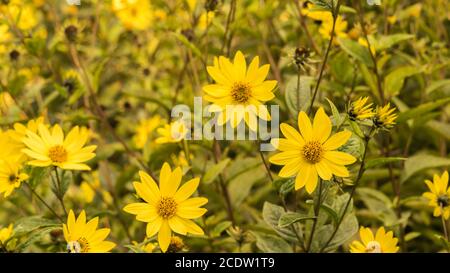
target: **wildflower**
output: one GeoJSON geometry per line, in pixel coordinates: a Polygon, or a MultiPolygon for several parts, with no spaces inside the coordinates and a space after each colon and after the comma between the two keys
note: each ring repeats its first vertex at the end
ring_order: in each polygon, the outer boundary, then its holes
{"type": "Polygon", "coordinates": [[[255,57],[247,68],[246,61],[242,52],[238,51],[235,55],[233,64],[228,58],[222,56],[214,58],[214,65],[206,67],[209,75],[215,80],[216,84],[207,85],[203,87],[205,101],[206,100],[213,103],[210,109],[211,112],[219,112],[218,117],[218,125],[222,125],[231,120],[231,125],[234,129],[243,119],[250,129],[255,131],[257,126],[257,116],[265,120],[270,120],[270,116],[266,108],[261,102],[265,102],[274,98],[273,90],[277,84],[277,81],[271,80],[267,81],[265,80],[269,71],[270,65],[264,65],[259,68],[259,57],[255,57]]]}
{"type": "Polygon", "coordinates": [[[152,243],[148,243],[142,242],[144,243],[139,243],[135,241],[132,241],[133,246],[134,246],[140,250],[141,252],[148,253],[152,253],[155,248],[156,248],[156,244],[152,243]]]}
{"type": "Polygon", "coordinates": [[[159,144],[170,143],[174,143],[182,141],[186,136],[188,132],[188,130],[185,124],[181,121],[176,121],[174,122],[173,122],[169,125],[165,124],[163,128],[158,128],[157,131],[160,136],[154,141],[159,144]]]}
{"type": "MultiPolygon", "coordinates": [[[[347,37],[347,33],[346,32],[348,24],[342,17],[338,15],[335,25],[335,29],[334,34],[335,32],[335,37],[347,37]]],[[[333,20],[323,20],[321,26],[319,29],[319,33],[323,36],[322,37],[326,39],[330,39],[333,25],[333,20]]]]}
{"type": "Polygon", "coordinates": [[[86,214],[83,209],[76,220],[74,213],[71,209],[68,216],[67,224],[63,224],[63,229],[64,237],[67,243],[67,251],[70,253],[101,253],[108,252],[115,247],[115,243],[108,241],[104,241],[110,232],[110,228],[97,229],[99,218],[95,217],[86,223],[86,214]]]}
{"type": "Polygon", "coordinates": [[[367,119],[372,117],[376,114],[373,113],[372,107],[373,103],[367,104],[369,97],[360,97],[359,99],[351,103],[351,106],[349,110],[348,109],[348,114],[351,120],[357,120],[355,119],[362,120],[367,119]]]}
{"type": "Polygon", "coordinates": [[[112,204],[113,200],[111,195],[108,191],[104,190],[101,184],[98,171],[92,172],[92,175],[88,176],[84,176],[84,181],[80,184],[81,194],[85,203],[91,203],[94,199],[95,196],[97,192],[101,194],[103,201],[107,204],[112,204]]]}
{"type": "Polygon", "coordinates": [[[83,163],[95,157],[94,149],[98,146],[94,145],[83,147],[86,143],[89,135],[89,131],[77,126],[72,129],[64,139],[64,133],[59,125],[54,125],[50,133],[48,128],[41,124],[38,124],[38,134],[27,129],[26,136],[27,137],[22,140],[27,147],[21,151],[33,159],[28,164],[41,167],[54,166],[64,169],[71,170],[90,170],[89,166],[83,163]]]}
{"type": "Polygon", "coordinates": [[[433,216],[438,217],[442,215],[446,220],[450,218],[450,189],[448,186],[449,175],[447,171],[446,171],[439,177],[436,173],[433,177],[433,183],[429,180],[425,180],[425,182],[429,188],[430,192],[426,192],[422,195],[430,201],[428,205],[434,207],[433,216]]]}
{"type": "Polygon", "coordinates": [[[394,232],[390,231],[386,233],[384,227],[379,228],[376,233],[375,238],[370,228],[360,227],[360,237],[361,241],[353,241],[350,246],[350,252],[355,253],[394,253],[398,252],[399,248],[397,245],[398,239],[393,237],[393,233],[394,232]]]}
{"type": "Polygon", "coordinates": [[[290,177],[296,175],[295,186],[296,190],[306,187],[306,191],[311,194],[315,190],[318,180],[318,176],[324,180],[330,180],[333,174],[340,177],[348,177],[349,173],[345,165],[351,164],[355,162],[356,158],[349,154],[335,150],[345,144],[351,136],[351,131],[342,131],[330,136],[332,127],[331,120],[326,114],[322,106],[316,113],[312,124],[304,111],[300,112],[298,116],[298,122],[299,132],[289,125],[285,123],[280,124],[280,129],[286,138],[272,139],[271,144],[282,152],[272,156],[269,160],[271,163],[285,166],[279,171],[279,176],[284,177],[290,177]]]}
{"type": "Polygon", "coordinates": [[[137,148],[144,148],[144,147],[148,140],[149,136],[161,123],[161,117],[158,115],[156,115],[149,119],[141,120],[136,128],[136,132],[134,137],[133,138],[135,144],[137,148]]]}
{"type": "MultiPolygon", "coordinates": [[[[358,38],[358,43],[363,46],[367,48],[369,47],[369,43],[368,43],[366,38],[362,37],[358,38]]],[[[370,43],[370,50],[373,56],[374,55],[376,54],[376,49],[374,45],[371,41],[372,40],[373,40],[370,35],[368,38],[370,43]]]]}
{"type": "Polygon", "coordinates": [[[4,245],[9,239],[13,234],[13,224],[11,224],[6,228],[4,228],[0,229],[0,245],[4,245]]]}
{"type": "Polygon", "coordinates": [[[167,252],[170,253],[177,253],[183,251],[183,250],[185,247],[185,245],[183,241],[180,237],[176,236],[172,236],[167,252]]]}
{"type": "Polygon", "coordinates": [[[172,231],[182,235],[189,233],[196,235],[204,235],[203,230],[191,220],[202,216],[208,210],[200,207],[208,202],[208,198],[198,197],[189,198],[196,190],[199,184],[199,178],[195,178],[190,180],[179,187],[182,177],[182,172],[180,167],[176,168],[172,171],[168,163],[164,163],[160,175],[159,187],[151,177],[146,173],[142,171],[139,172],[141,183],[137,182],[132,183],[137,193],[145,202],[128,204],[123,210],[136,216],[137,221],[148,222],[146,230],[147,237],[151,237],[158,233],[158,241],[161,249],[164,253],[168,250],[172,236],[172,231]]]}
{"type": "Polygon", "coordinates": [[[150,4],[148,0],[112,0],[112,9],[125,27],[128,29],[144,30],[148,28],[152,24],[153,20],[153,16],[150,4]]]}
{"type": "Polygon", "coordinates": [[[15,189],[20,187],[21,183],[29,178],[29,176],[21,171],[22,166],[18,161],[4,160],[0,159],[0,193],[4,193],[5,198],[9,196],[15,189]]]}
{"type": "Polygon", "coordinates": [[[377,106],[374,118],[374,123],[376,127],[382,128],[389,129],[393,127],[395,123],[395,121],[398,116],[397,114],[393,114],[393,112],[397,109],[394,107],[390,108],[390,103],[389,103],[383,107],[381,107],[377,106]]]}
{"type": "Polygon", "coordinates": [[[35,27],[38,23],[38,19],[37,14],[39,14],[33,6],[34,5],[24,4],[24,0],[11,0],[7,6],[2,9],[3,16],[12,20],[17,27],[22,30],[29,30],[35,27]]]}

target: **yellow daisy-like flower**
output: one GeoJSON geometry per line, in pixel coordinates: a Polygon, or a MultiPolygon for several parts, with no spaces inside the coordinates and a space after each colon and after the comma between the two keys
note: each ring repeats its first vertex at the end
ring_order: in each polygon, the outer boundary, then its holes
{"type": "Polygon", "coordinates": [[[382,127],[387,129],[391,128],[395,125],[395,121],[398,116],[399,115],[392,113],[397,109],[394,107],[390,108],[390,103],[389,103],[383,107],[381,107],[377,106],[374,118],[374,124],[378,127],[382,127]]]}
{"type": "Polygon", "coordinates": [[[310,3],[308,3],[306,8],[302,8],[301,11],[302,15],[306,16],[314,20],[319,21],[329,21],[333,19],[332,16],[331,12],[324,10],[315,9],[314,4],[310,3]]]}
{"type": "Polygon", "coordinates": [[[141,120],[138,125],[136,129],[136,133],[133,139],[135,144],[137,148],[143,148],[147,142],[150,134],[161,124],[161,116],[157,115],[149,119],[141,120]]]}
{"type": "Polygon", "coordinates": [[[123,24],[127,29],[145,30],[152,24],[153,20],[153,16],[150,4],[148,0],[112,0],[112,9],[123,24]]]}
{"type": "Polygon", "coordinates": [[[291,177],[296,175],[295,186],[296,190],[306,187],[306,191],[311,194],[316,188],[318,181],[318,176],[324,180],[330,180],[333,175],[341,177],[348,177],[349,173],[345,165],[351,164],[355,162],[356,158],[349,154],[335,150],[345,144],[352,135],[350,131],[342,131],[335,134],[331,135],[332,124],[330,119],[326,114],[322,107],[317,111],[312,124],[309,118],[305,112],[300,112],[298,116],[298,125],[300,133],[291,126],[285,123],[280,124],[280,128],[283,134],[287,138],[272,139],[271,144],[282,152],[271,157],[269,160],[273,164],[285,166],[279,171],[279,176],[284,177],[291,177]]]}
{"type": "Polygon", "coordinates": [[[11,224],[6,228],[4,228],[0,229],[0,243],[4,245],[9,238],[13,235],[13,224],[11,224]]]}
{"type": "Polygon", "coordinates": [[[433,216],[438,217],[442,215],[444,218],[446,220],[450,218],[450,189],[448,186],[449,175],[447,171],[446,171],[439,177],[436,173],[433,177],[433,183],[429,180],[425,180],[425,182],[429,188],[430,192],[426,192],[422,195],[429,200],[429,206],[435,207],[434,208],[433,216]]]}
{"type": "MultiPolygon", "coordinates": [[[[336,20],[335,27],[335,37],[342,37],[344,38],[348,36],[346,32],[348,24],[341,16],[338,16],[336,20]]],[[[326,20],[324,21],[323,21],[320,28],[319,29],[319,33],[326,39],[330,39],[331,37],[332,28],[333,24],[333,20],[326,20]]]]}
{"type": "Polygon", "coordinates": [[[147,237],[151,237],[158,233],[158,241],[162,251],[166,252],[171,241],[172,235],[172,231],[179,234],[184,235],[188,233],[196,235],[204,235],[203,230],[191,220],[202,216],[208,210],[200,207],[208,202],[208,198],[198,197],[189,198],[196,190],[199,184],[199,178],[192,179],[185,183],[180,187],[182,176],[181,168],[176,168],[172,171],[168,163],[164,163],[160,173],[160,178],[159,187],[151,177],[146,173],[142,171],[139,172],[141,182],[134,182],[133,184],[137,194],[146,202],[128,204],[123,210],[136,216],[137,221],[148,222],[146,230],[147,237]]]}
{"type": "Polygon", "coordinates": [[[362,120],[372,118],[375,114],[372,109],[372,107],[373,103],[371,103],[367,104],[369,97],[360,97],[359,99],[353,102],[352,103],[348,113],[351,120],[357,120],[355,119],[362,120]]]}
{"type": "Polygon", "coordinates": [[[11,145],[15,146],[15,150],[19,152],[23,154],[21,156],[21,160],[25,160],[26,158],[25,154],[22,153],[21,150],[26,147],[22,141],[23,139],[26,135],[27,130],[29,130],[34,133],[37,133],[39,123],[40,124],[44,124],[44,117],[40,117],[36,119],[29,120],[26,125],[19,123],[15,123],[13,127],[14,127],[14,130],[8,130],[7,132],[11,140],[11,145]]]}
{"type": "Polygon", "coordinates": [[[20,187],[21,183],[30,177],[26,174],[21,172],[22,164],[9,160],[0,160],[0,194],[3,193],[5,198],[9,196],[15,189],[20,187]]]}
{"type": "Polygon", "coordinates": [[[109,192],[105,190],[100,181],[98,170],[88,174],[93,174],[84,176],[84,181],[80,184],[81,194],[85,203],[90,203],[93,201],[96,194],[97,193],[101,194],[104,203],[108,204],[112,204],[113,200],[113,198],[109,192]]]}
{"type": "Polygon", "coordinates": [[[370,228],[360,227],[360,237],[361,241],[353,241],[350,246],[350,253],[394,253],[398,252],[399,248],[397,245],[398,239],[393,237],[393,231],[386,232],[383,226],[377,230],[375,238],[370,228]]]}
{"type": "Polygon", "coordinates": [[[182,141],[186,136],[188,132],[188,130],[184,123],[181,121],[175,121],[170,124],[165,124],[163,128],[158,128],[157,131],[160,136],[154,141],[159,144],[170,143],[174,143],[182,141]]]}
{"type": "Polygon", "coordinates": [[[213,103],[210,109],[211,112],[219,112],[218,117],[218,125],[223,125],[229,121],[234,129],[243,119],[250,129],[255,131],[257,127],[257,116],[264,120],[270,120],[270,115],[267,110],[266,106],[261,103],[268,101],[274,98],[273,89],[277,86],[277,81],[273,80],[266,81],[270,66],[267,64],[259,67],[259,57],[254,57],[248,68],[244,56],[240,50],[235,55],[233,63],[227,58],[223,56],[214,58],[214,66],[207,66],[207,71],[217,84],[204,85],[203,90],[205,92],[204,99],[209,102],[213,103]]]}
{"type": "Polygon", "coordinates": [[[67,251],[70,253],[103,253],[108,252],[115,247],[115,243],[108,241],[104,241],[110,232],[110,228],[97,229],[99,218],[95,217],[86,223],[86,214],[84,209],[80,214],[76,220],[74,213],[71,209],[68,216],[67,224],[63,224],[63,229],[64,237],[67,243],[67,251]]]}
{"type": "Polygon", "coordinates": [[[89,166],[83,163],[95,157],[95,153],[96,145],[92,145],[84,147],[89,137],[89,131],[77,126],[72,129],[68,134],[66,138],[64,138],[64,133],[59,125],[54,125],[50,132],[48,128],[41,124],[38,124],[38,134],[27,129],[26,136],[23,140],[23,143],[28,147],[22,150],[25,154],[34,159],[28,162],[28,164],[41,167],[54,166],[64,169],[71,170],[90,170],[89,166]]]}

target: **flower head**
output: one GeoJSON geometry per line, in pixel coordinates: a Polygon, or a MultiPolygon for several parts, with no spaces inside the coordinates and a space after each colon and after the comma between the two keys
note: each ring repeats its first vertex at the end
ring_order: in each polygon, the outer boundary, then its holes
{"type": "Polygon", "coordinates": [[[20,187],[21,183],[29,178],[29,176],[21,171],[22,165],[20,162],[8,160],[0,160],[0,193],[4,193],[5,198],[9,196],[15,189],[20,187]]]}
{"type": "Polygon", "coordinates": [[[4,245],[9,238],[13,235],[13,224],[11,224],[6,228],[1,228],[0,231],[0,243],[4,245]]]}
{"type": "Polygon", "coordinates": [[[183,250],[185,247],[185,245],[182,239],[178,236],[172,236],[167,252],[170,253],[177,253],[183,251],[183,250]]]}
{"type": "Polygon", "coordinates": [[[203,230],[191,220],[202,216],[208,210],[200,207],[208,202],[208,198],[198,197],[189,198],[196,190],[199,184],[199,178],[192,179],[185,183],[180,187],[182,176],[181,168],[176,168],[172,171],[168,163],[164,163],[160,173],[160,180],[159,187],[151,177],[146,173],[142,171],[139,172],[141,182],[134,182],[133,184],[137,194],[146,202],[134,203],[126,205],[123,211],[136,215],[136,220],[148,223],[146,230],[147,237],[151,237],[158,233],[158,240],[160,247],[163,252],[167,251],[171,241],[172,235],[172,231],[179,234],[184,235],[188,233],[196,235],[204,235],[203,230]]]}
{"type": "Polygon", "coordinates": [[[374,118],[374,122],[375,126],[382,128],[388,129],[392,128],[395,124],[395,121],[398,116],[399,115],[392,113],[397,109],[394,107],[390,108],[390,103],[389,103],[383,107],[381,107],[377,106],[374,118]]]}
{"type": "Polygon", "coordinates": [[[131,29],[142,30],[147,29],[151,25],[153,17],[150,4],[148,0],[112,0],[112,9],[123,24],[127,29],[131,29]]]}
{"type": "Polygon", "coordinates": [[[348,112],[350,119],[354,120],[359,119],[357,120],[362,120],[370,118],[374,116],[375,114],[372,109],[372,103],[367,104],[369,97],[360,97],[359,99],[351,103],[351,106],[348,112]]]}
{"type": "Polygon", "coordinates": [[[158,114],[149,119],[141,120],[136,128],[136,133],[133,139],[135,144],[137,148],[143,148],[147,142],[150,134],[161,124],[161,118],[158,114]]]}
{"type": "Polygon", "coordinates": [[[70,253],[101,253],[108,252],[115,247],[115,244],[109,241],[104,241],[110,232],[110,228],[97,229],[99,218],[95,217],[86,223],[86,214],[84,209],[80,214],[76,220],[74,213],[71,209],[68,216],[67,224],[63,224],[63,229],[64,237],[67,243],[67,251],[70,253]]]}
{"type": "Polygon", "coordinates": [[[262,103],[270,100],[274,98],[273,90],[278,82],[273,80],[269,81],[265,80],[269,71],[270,65],[264,65],[259,68],[259,57],[254,58],[248,67],[244,55],[239,50],[235,55],[233,62],[223,56],[214,59],[214,66],[207,66],[207,71],[216,83],[204,86],[203,88],[205,100],[213,103],[210,108],[210,112],[219,112],[218,117],[218,125],[223,125],[229,121],[234,129],[243,119],[250,129],[255,131],[257,127],[257,116],[265,120],[270,120],[270,116],[266,108],[262,103]]]}
{"type": "Polygon", "coordinates": [[[163,128],[158,128],[157,131],[160,136],[154,141],[159,144],[170,143],[174,143],[182,141],[186,136],[188,132],[188,130],[185,124],[181,121],[175,121],[170,124],[165,124],[163,128]]]}
{"type": "Polygon", "coordinates": [[[399,248],[397,245],[398,239],[393,237],[393,233],[394,232],[390,231],[386,233],[384,227],[379,228],[376,233],[375,238],[370,228],[360,227],[360,237],[361,241],[353,241],[350,246],[350,252],[355,253],[394,253],[398,252],[399,248]]]}
{"type": "Polygon", "coordinates": [[[431,192],[426,192],[422,195],[429,200],[429,206],[434,207],[433,215],[436,217],[443,216],[446,220],[450,218],[450,189],[448,186],[449,175],[447,171],[446,171],[439,177],[436,173],[433,177],[433,183],[429,180],[424,180],[430,191],[431,192]]]}
{"type": "Polygon", "coordinates": [[[95,157],[94,151],[97,147],[94,145],[83,147],[87,142],[89,135],[89,131],[83,128],[74,127],[64,139],[64,133],[59,125],[54,125],[51,131],[43,125],[39,123],[38,128],[38,134],[27,129],[26,136],[23,141],[27,148],[22,150],[24,153],[33,159],[28,164],[41,167],[54,166],[64,169],[71,170],[90,170],[89,166],[83,163],[95,157]]]}
{"type": "Polygon", "coordinates": [[[326,114],[323,108],[319,108],[315,115],[313,125],[304,111],[300,112],[298,116],[298,122],[299,132],[289,125],[285,123],[281,124],[280,129],[286,138],[274,139],[270,142],[281,152],[273,156],[269,159],[271,163],[284,166],[280,171],[279,176],[286,177],[296,176],[295,185],[296,190],[306,187],[306,192],[311,193],[315,190],[319,177],[324,180],[330,180],[333,175],[341,177],[348,177],[349,173],[345,165],[351,164],[355,162],[356,158],[349,154],[335,150],[345,144],[351,136],[351,131],[344,131],[331,135],[332,124],[330,119],[326,114]]]}

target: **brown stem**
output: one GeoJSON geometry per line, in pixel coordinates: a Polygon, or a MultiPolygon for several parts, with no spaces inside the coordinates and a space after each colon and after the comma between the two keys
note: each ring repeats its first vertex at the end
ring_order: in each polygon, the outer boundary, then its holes
{"type": "Polygon", "coordinates": [[[42,203],[46,206],[49,211],[61,222],[65,222],[64,221],[53,209],[44,199],[40,196],[39,195],[28,183],[24,183],[30,190],[33,195],[42,203]]]}
{"type": "Polygon", "coordinates": [[[320,211],[320,208],[322,200],[321,201],[322,193],[322,186],[323,182],[322,179],[319,178],[319,183],[318,196],[317,201],[314,207],[314,213],[315,217],[313,220],[313,225],[311,231],[310,237],[306,248],[306,252],[310,252],[311,247],[315,232],[317,224],[320,211]]]}

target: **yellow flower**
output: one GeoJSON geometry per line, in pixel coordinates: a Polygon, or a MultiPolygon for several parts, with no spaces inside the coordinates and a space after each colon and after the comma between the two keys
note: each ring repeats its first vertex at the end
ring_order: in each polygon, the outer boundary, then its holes
{"type": "Polygon", "coordinates": [[[10,2],[3,11],[4,16],[6,13],[6,18],[10,18],[16,25],[20,29],[24,30],[28,30],[36,26],[38,22],[37,14],[38,14],[35,8],[31,5],[24,4],[22,0],[11,0],[10,2]]]}
{"type": "Polygon", "coordinates": [[[112,4],[112,8],[115,13],[126,28],[130,29],[143,30],[149,28],[153,21],[153,16],[150,4],[148,0],[113,0],[112,4]]]}
{"type": "Polygon", "coordinates": [[[302,15],[306,16],[314,20],[319,21],[329,21],[333,19],[330,11],[315,9],[314,4],[310,3],[308,3],[306,8],[302,8],[301,11],[302,15]]]}
{"type": "Polygon", "coordinates": [[[6,228],[4,228],[0,229],[0,243],[4,245],[9,238],[13,235],[13,224],[11,224],[6,228]]]}
{"type": "Polygon", "coordinates": [[[183,241],[180,237],[176,236],[173,236],[171,239],[167,252],[170,253],[177,253],[183,251],[183,250],[185,247],[185,245],[183,241]]]}
{"type": "MultiPolygon", "coordinates": [[[[177,156],[174,154],[171,155],[171,159],[175,166],[180,167],[188,167],[189,165],[189,163],[184,152],[182,150],[177,156]]],[[[193,159],[193,155],[191,153],[189,157],[191,161],[193,159]]]]}
{"type": "Polygon", "coordinates": [[[446,220],[450,218],[450,189],[448,186],[449,175],[447,171],[446,171],[439,177],[436,173],[433,177],[433,183],[429,180],[425,180],[425,182],[429,188],[430,192],[426,192],[422,195],[429,200],[429,206],[435,207],[434,208],[433,216],[438,217],[442,215],[446,220]]]}
{"type": "MultiPolygon", "coordinates": [[[[14,130],[9,130],[7,131],[10,137],[12,145],[14,145],[16,150],[19,151],[26,147],[22,141],[23,139],[26,135],[27,130],[28,130],[34,133],[37,133],[38,129],[38,125],[41,124],[45,125],[44,122],[44,117],[40,117],[36,119],[29,120],[26,125],[24,125],[20,123],[15,123],[14,126],[13,124],[14,130]]],[[[25,154],[24,157],[25,159],[25,154]]]]}
{"type": "MultiPolygon", "coordinates": [[[[359,38],[358,39],[358,43],[363,46],[367,48],[368,48],[368,43],[366,39],[367,38],[361,37],[359,38]]],[[[374,44],[372,43],[370,38],[369,36],[369,41],[371,42],[370,47],[371,52],[374,56],[376,54],[376,50],[374,44]]]]}
{"type": "Polygon", "coordinates": [[[134,241],[132,241],[132,244],[136,247],[142,252],[147,253],[152,253],[156,246],[154,243],[146,243],[144,242],[140,244],[138,242],[134,241]]]}
{"type": "Polygon", "coordinates": [[[141,120],[136,128],[136,133],[133,139],[135,144],[137,148],[143,148],[147,142],[150,134],[161,124],[161,117],[158,115],[156,115],[149,119],[141,120]]]}
{"type": "Polygon", "coordinates": [[[375,238],[370,228],[360,227],[360,237],[361,241],[353,241],[350,246],[350,252],[355,253],[394,253],[398,252],[399,248],[397,245],[398,239],[393,237],[393,233],[394,232],[390,231],[386,233],[384,227],[379,228],[376,233],[375,238]]]}
{"type": "MultiPolygon", "coordinates": [[[[335,25],[335,37],[347,37],[347,33],[346,32],[348,24],[342,17],[338,15],[335,25]]],[[[320,28],[319,29],[319,33],[326,39],[330,39],[331,37],[332,28],[333,24],[333,20],[326,20],[324,21],[323,21],[320,28]]]]}
{"type": "Polygon", "coordinates": [[[172,171],[168,163],[164,163],[160,175],[159,187],[151,177],[146,173],[142,171],[139,172],[141,183],[137,182],[132,183],[137,193],[145,202],[128,204],[123,210],[136,216],[137,221],[148,222],[146,230],[147,237],[151,237],[158,233],[158,241],[162,251],[166,252],[171,241],[172,235],[172,231],[179,234],[184,235],[188,233],[196,235],[204,235],[203,230],[191,220],[202,216],[208,210],[200,207],[208,202],[208,198],[198,197],[189,198],[196,190],[199,184],[199,178],[195,178],[190,180],[179,187],[182,177],[182,172],[180,167],[176,168],[172,171]]]}
{"type": "Polygon", "coordinates": [[[215,14],[214,12],[210,11],[209,12],[205,12],[201,14],[198,20],[198,22],[197,27],[201,30],[205,30],[211,23],[214,18],[215,14]]]}
{"type": "Polygon", "coordinates": [[[99,176],[98,171],[92,172],[92,176],[84,176],[85,180],[81,183],[80,187],[82,195],[83,198],[85,203],[91,203],[94,199],[95,196],[97,192],[101,194],[102,196],[103,201],[107,204],[112,204],[113,200],[112,196],[111,195],[108,191],[104,190],[101,184],[99,176]]]}
{"type": "Polygon", "coordinates": [[[176,121],[169,124],[171,125],[166,124],[163,128],[158,128],[157,131],[160,136],[154,141],[159,144],[170,143],[174,143],[182,141],[185,138],[188,131],[187,127],[185,125],[182,121],[176,121]]]}
{"type": "Polygon", "coordinates": [[[16,161],[16,162],[9,160],[4,160],[0,159],[0,193],[4,193],[5,198],[9,196],[15,189],[20,187],[21,183],[30,177],[26,174],[21,172],[22,165],[16,161]]]}
{"type": "Polygon", "coordinates": [[[397,114],[393,114],[393,112],[397,109],[394,107],[390,108],[390,103],[389,103],[383,107],[381,107],[377,106],[374,118],[374,124],[378,127],[382,127],[388,129],[393,127],[395,123],[395,121],[398,116],[397,114]]]}
{"type": "Polygon", "coordinates": [[[353,102],[352,103],[348,113],[350,118],[350,119],[354,120],[359,119],[357,120],[362,120],[366,119],[371,118],[376,114],[374,113],[373,112],[372,107],[373,103],[367,104],[369,97],[360,97],[359,99],[353,102]]]}
{"type": "Polygon", "coordinates": [[[311,194],[315,190],[318,180],[318,176],[324,180],[330,180],[333,175],[341,177],[348,177],[349,173],[345,165],[351,164],[355,162],[356,158],[349,154],[335,150],[345,144],[351,136],[351,131],[342,131],[331,136],[332,123],[330,119],[326,114],[322,107],[317,111],[312,125],[306,113],[302,111],[298,116],[298,125],[300,133],[288,124],[282,123],[279,127],[286,138],[272,139],[271,144],[282,152],[275,155],[269,159],[271,163],[285,166],[279,171],[279,176],[284,177],[291,177],[296,175],[295,186],[296,190],[306,187],[306,191],[311,194]]]}
{"type": "Polygon", "coordinates": [[[269,101],[275,97],[272,91],[277,86],[277,81],[271,80],[267,81],[265,80],[269,71],[270,65],[264,65],[259,68],[259,57],[254,57],[248,68],[244,55],[239,50],[235,55],[233,64],[228,58],[222,56],[214,58],[214,65],[206,67],[209,75],[215,80],[216,84],[207,85],[203,87],[204,95],[205,100],[213,103],[210,109],[211,112],[219,112],[218,117],[218,125],[222,125],[231,120],[231,125],[234,129],[243,119],[250,129],[255,131],[257,127],[257,116],[265,120],[270,120],[270,116],[266,108],[261,102],[269,101]]]}
{"type": "Polygon", "coordinates": [[[104,241],[110,232],[110,228],[97,229],[99,218],[95,217],[86,223],[86,214],[83,209],[76,220],[74,213],[71,209],[68,216],[67,224],[63,224],[63,229],[64,237],[67,243],[67,251],[70,253],[101,253],[108,252],[115,247],[115,243],[108,241],[104,241]]]}
{"type": "Polygon", "coordinates": [[[64,169],[71,170],[90,170],[89,166],[83,163],[95,157],[94,151],[97,147],[94,145],[83,147],[87,142],[89,134],[88,130],[76,126],[70,131],[66,138],[64,138],[64,133],[59,125],[54,125],[50,133],[48,128],[41,124],[38,124],[38,134],[27,129],[26,136],[23,141],[27,148],[23,149],[22,151],[34,160],[31,160],[28,164],[41,167],[54,166],[64,169]]]}

